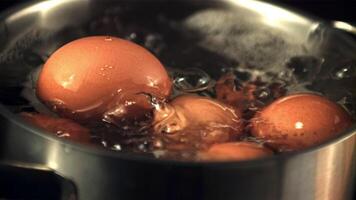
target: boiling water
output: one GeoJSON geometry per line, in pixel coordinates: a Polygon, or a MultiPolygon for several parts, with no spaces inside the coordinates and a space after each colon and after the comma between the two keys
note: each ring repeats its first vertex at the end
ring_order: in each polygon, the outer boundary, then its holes
{"type": "MultiPolygon", "coordinates": [[[[222,9],[213,9],[193,10],[172,15],[166,13],[150,14],[139,19],[137,13],[124,6],[105,9],[101,15],[92,18],[87,24],[80,27],[67,27],[57,33],[48,33],[44,30],[33,30],[31,40],[26,42],[18,42],[14,48],[3,51],[0,56],[4,74],[9,74],[1,78],[0,101],[15,112],[38,112],[55,115],[40,103],[35,95],[35,85],[40,67],[51,53],[65,43],[84,36],[102,34],[116,36],[130,40],[143,46],[155,54],[166,67],[174,83],[172,98],[181,94],[192,93],[216,99],[215,87],[219,78],[227,74],[234,74],[234,83],[239,89],[247,85],[253,83],[256,87],[253,93],[255,100],[250,102],[244,111],[244,117],[247,121],[256,112],[279,96],[296,92],[307,91],[322,94],[341,104],[355,117],[355,90],[352,86],[356,80],[355,63],[354,58],[346,57],[343,61],[332,67],[327,55],[322,53],[316,54],[303,45],[305,41],[297,41],[292,37],[280,31],[263,26],[254,19],[247,19],[240,13],[222,9]]],[[[195,147],[179,151],[167,151],[164,146],[170,142],[168,138],[153,136],[149,122],[137,122],[131,126],[123,126],[119,127],[104,122],[90,127],[93,135],[93,143],[116,151],[145,153],[150,156],[175,158],[180,159],[190,159],[194,158],[195,147]]],[[[254,140],[246,129],[242,140],[254,140]]]]}

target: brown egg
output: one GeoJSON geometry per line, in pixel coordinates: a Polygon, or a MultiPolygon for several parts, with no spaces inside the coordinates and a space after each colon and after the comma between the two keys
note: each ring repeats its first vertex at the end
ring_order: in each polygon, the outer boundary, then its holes
{"type": "Polygon", "coordinates": [[[252,119],[252,127],[251,132],[255,137],[266,140],[269,145],[281,151],[298,150],[322,143],[340,134],[340,132],[351,126],[352,120],[348,113],[340,106],[324,97],[312,94],[295,94],[278,99],[264,109],[252,119]]]}
{"type": "Polygon", "coordinates": [[[56,118],[41,114],[31,113],[21,113],[21,115],[24,119],[30,123],[58,136],[58,137],[63,138],[74,141],[84,143],[89,143],[90,141],[90,131],[86,128],[70,120],[61,118],[56,118]]]}
{"type": "Polygon", "coordinates": [[[180,141],[186,141],[189,143],[198,143],[202,141],[206,143],[225,142],[234,137],[241,135],[243,130],[243,122],[241,116],[241,112],[233,108],[215,100],[205,97],[189,95],[184,95],[175,98],[171,103],[158,106],[154,113],[154,129],[156,133],[162,134],[180,141]]]}
{"type": "Polygon", "coordinates": [[[104,36],[95,36],[78,39],[65,45],[54,52],[46,62],[40,74],[37,86],[37,97],[54,111],[63,116],[78,120],[93,119],[104,119],[108,121],[124,118],[134,118],[143,116],[151,108],[146,96],[141,93],[147,93],[159,98],[165,98],[170,95],[171,87],[171,81],[165,69],[157,58],[144,48],[131,42],[114,37],[104,36]]]}
{"type": "Polygon", "coordinates": [[[232,143],[213,144],[208,150],[204,151],[201,152],[197,154],[198,158],[198,160],[209,161],[219,161],[240,160],[247,160],[260,158],[265,157],[272,155],[273,155],[273,152],[267,148],[266,148],[261,145],[255,143],[247,142],[230,142],[232,143]]]}

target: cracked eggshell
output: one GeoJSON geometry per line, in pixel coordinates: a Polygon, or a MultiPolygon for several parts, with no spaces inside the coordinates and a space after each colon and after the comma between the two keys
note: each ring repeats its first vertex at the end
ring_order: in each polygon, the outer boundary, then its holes
{"type": "Polygon", "coordinates": [[[165,69],[157,58],[150,53],[149,51],[138,45],[128,41],[114,37],[104,36],[92,36],[79,39],[68,43],[54,52],[46,62],[39,76],[37,84],[37,94],[38,98],[59,115],[77,120],[96,119],[101,119],[105,113],[110,115],[114,118],[142,116],[146,111],[152,109],[146,96],[139,93],[147,93],[160,98],[164,98],[168,97],[171,91],[171,81],[165,69]]]}
{"type": "Polygon", "coordinates": [[[208,143],[224,142],[241,135],[243,133],[244,123],[242,117],[242,113],[238,110],[213,99],[205,97],[190,95],[183,95],[175,98],[171,103],[164,105],[158,109],[155,110],[154,119],[154,128],[156,133],[162,133],[166,135],[174,135],[182,140],[183,137],[194,138],[191,140],[202,140],[208,143]]]}

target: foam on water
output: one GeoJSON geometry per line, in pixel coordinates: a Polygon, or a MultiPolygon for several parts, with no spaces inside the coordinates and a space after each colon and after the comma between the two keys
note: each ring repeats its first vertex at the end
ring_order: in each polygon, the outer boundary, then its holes
{"type": "Polygon", "coordinates": [[[202,38],[200,42],[200,45],[212,51],[236,60],[248,66],[251,66],[255,68],[261,68],[269,70],[278,71],[283,67],[285,63],[289,58],[303,53],[303,49],[299,41],[295,41],[286,34],[280,31],[263,26],[254,19],[252,18],[247,18],[241,13],[217,9],[211,9],[199,12],[187,18],[184,24],[186,28],[201,34],[202,38]]]}

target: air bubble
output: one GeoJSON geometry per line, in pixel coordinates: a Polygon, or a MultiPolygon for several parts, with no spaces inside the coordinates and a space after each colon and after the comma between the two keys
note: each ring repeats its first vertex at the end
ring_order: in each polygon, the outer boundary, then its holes
{"type": "Polygon", "coordinates": [[[138,145],[138,149],[141,151],[146,152],[149,150],[149,143],[146,141],[142,142],[142,143],[138,145]]]}
{"type": "Polygon", "coordinates": [[[352,77],[356,75],[356,65],[355,63],[352,63],[348,64],[344,67],[340,68],[342,69],[338,68],[339,69],[333,71],[335,71],[333,74],[335,79],[343,79],[352,77]]]}
{"type": "Polygon", "coordinates": [[[270,90],[267,88],[260,88],[254,91],[254,96],[259,99],[262,100],[264,100],[270,98],[271,94],[270,90]]]}
{"type": "Polygon", "coordinates": [[[111,149],[117,151],[121,151],[122,149],[121,145],[119,144],[114,144],[111,149]]]}
{"type": "Polygon", "coordinates": [[[197,92],[206,90],[212,87],[214,85],[213,84],[212,80],[208,74],[203,71],[199,69],[191,68],[193,69],[188,69],[186,70],[173,73],[173,83],[176,89],[177,89],[184,92],[197,92]]]}
{"type": "Polygon", "coordinates": [[[101,143],[103,146],[103,147],[107,148],[105,147],[108,147],[108,145],[106,141],[102,140],[101,143]]]}
{"type": "Polygon", "coordinates": [[[145,39],[144,46],[148,49],[152,51],[157,54],[159,54],[164,47],[164,42],[162,38],[163,37],[158,34],[148,34],[145,39]]]}
{"type": "Polygon", "coordinates": [[[137,39],[137,34],[133,32],[134,33],[131,33],[125,38],[131,41],[133,41],[137,39]]]}
{"type": "Polygon", "coordinates": [[[292,75],[291,71],[287,70],[284,70],[278,73],[278,78],[284,80],[290,81],[291,77],[292,79],[292,75]]]}
{"type": "Polygon", "coordinates": [[[153,142],[153,146],[156,148],[163,148],[164,146],[163,141],[159,139],[157,139],[153,142]]]}
{"type": "Polygon", "coordinates": [[[144,45],[146,38],[147,33],[143,30],[138,30],[138,28],[134,25],[130,27],[128,27],[128,30],[126,34],[124,34],[124,38],[127,40],[129,40],[142,46],[144,46],[144,45]]]}

